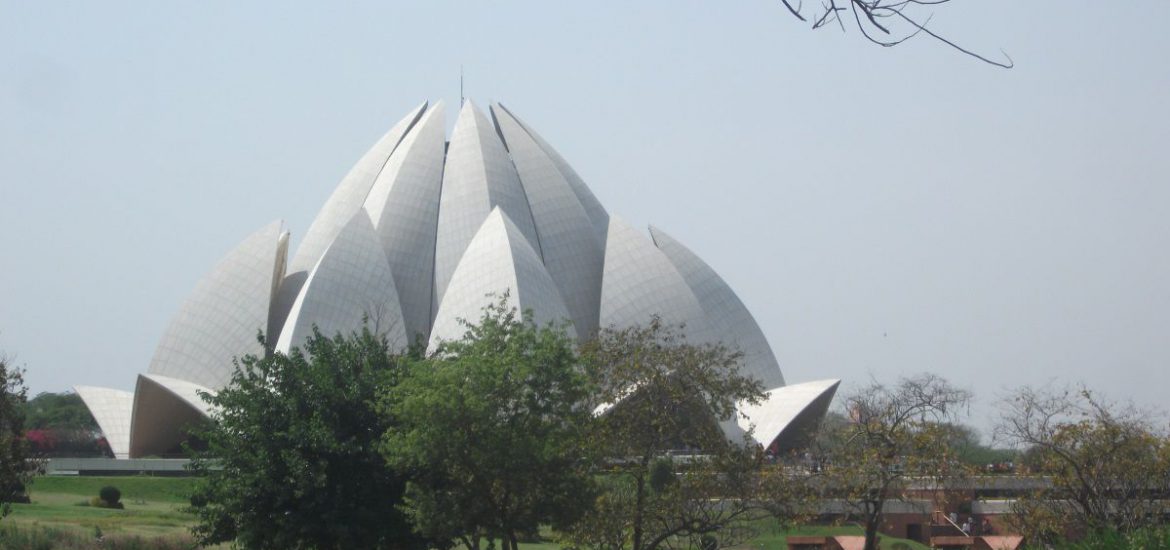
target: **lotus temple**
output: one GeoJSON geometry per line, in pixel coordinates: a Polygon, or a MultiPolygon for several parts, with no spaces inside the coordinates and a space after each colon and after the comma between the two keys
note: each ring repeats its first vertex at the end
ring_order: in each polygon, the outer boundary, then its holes
{"type": "Polygon", "coordinates": [[[199,394],[218,391],[231,381],[234,357],[266,353],[255,337],[263,329],[279,354],[301,345],[317,326],[326,335],[356,331],[370,318],[395,347],[422,340],[432,348],[441,340],[462,337],[461,319],[478,319],[486,303],[506,294],[511,306],[532,312],[535,322],[566,321],[573,336],[584,342],[600,328],[646,324],[654,314],[671,324],[682,324],[690,342],[722,342],[744,352],[745,372],[761,380],[768,391],[763,403],[741,405],[738,417],[720,424],[728,438],[739,441],[748,433],[760,445],[784,450],[801,447],[819,424],[838,386],[838,379],[787,385],[767,339],[743,303],[710,266],[663,230],[651,226],[647,235],[608,212],[565,160],[528,125],[501,104],[491,104],[486,113],[468,101],[461,104],[451,136],[446,135],[444,102],[419,105],[388,131],[346,174],[290,255],[290,234],[279,221],[269,223],[242,241],[201,279],[163,334],[146,373],[137,376],[134,392],[85,386],[75,388],[97,420],[117,459],[174,455],[187,437],[185,428],[213,414],[199,394]]]}

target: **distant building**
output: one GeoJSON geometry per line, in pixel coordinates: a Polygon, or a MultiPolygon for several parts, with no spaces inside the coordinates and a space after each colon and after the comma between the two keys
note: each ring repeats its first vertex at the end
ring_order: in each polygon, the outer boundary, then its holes
{"type": "Polygon", "coordinates": [[[146,374],[139,375],[134,393],[96,387],[77,387],[119,458],[174,454],[186,436],[183,428],[211,414],[198,393],[218,391],[230,381],[234,357],[265,352],[256,341],[257,329],[264,329],[279,353],[302,344],[316,325],[324,334],[349,333],[368,319],[398,347],[421,338],[432,348],[441,340],[461,337],[460,318],[478,319],[488,301],[507,292],[512,306],[533,312],[536,323],[566,319],[574,336],[585,341],[601,327],[646,323],[654,313],[670,324],[685,323],[688,339],[697,342],[721,341],[745,352],[745,370],[769,388],[766,402],[741,409],[749,418],[722,423],[727,436],[738,439],[750,425],[762,447],[799,447],[820,422],[838,385],[836,379],[787,386],[772,350],[750,313],[726,283],[694,253],[659,229],[651,227],[649,238],[606,211],[569,164],[529,127],[498,103],[490,105],[490,119],[469,101],[462,105],[450,140],[446,140],[443,103],[418,106],[386,133],[351,169],[322,208],[293,256],[288,255],[289,234],[277,220],[247,238],[216,265],[197,285],[162,337],[146,374]]]}

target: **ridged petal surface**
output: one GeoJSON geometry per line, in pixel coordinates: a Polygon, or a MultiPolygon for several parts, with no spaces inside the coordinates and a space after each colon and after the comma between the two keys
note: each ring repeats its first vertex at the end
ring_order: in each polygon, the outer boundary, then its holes
{"type": "Polygon", "coordinates": [[[599,237],[604,237],[608,229],[609,214],[604,208],[583,180],[555,149],[522,120],[501,104],[496,104],[522,126],[531,138],[535,141],[554,164],[570,186],[575,195],[592,222],[599,237]]]}
{"type": "Polygon", "coordinates": [[[445,149],[444,104],[440,101],[428,110],[403,139],[378,176],[366,199],[364,206],[378,233],[393,275],[405,322],[406,335],[412,340],[418,335],[427,336],[431,325],[435,243],[445,149]]]}
{"type": "Polygon", "coordinates": [[[785,385],[784,379],[772,350],[759,326],[742,302],[721,277],[694,253],[664,232],[654,227],[649,228],[654,242],[676,268],[699,301],[712,332],[712,337],[729,346],[737,348],[744,353],[745,372],[758,379],[769,389],[785,385]]]}
{"type": "Polygon", "coordinates": [[[539,256],[539,242],[526,197],[515,168],[493,125],[471,102],[467,100],[461,109],[448,147],[443,177],[435,250],[435,307],[436,311],[458,263],[468,245],[493,208],[498,207],[511,219],[539,256]]]}
{"type": "Polygon", "coordinates": [[[134,394],[126,391],[107,388],[88,386],[74,386],[74,390],[86,406],[98,424],[116,458],[121,459],[129,458],[130,439],[134,394]]]}
{"type": "Polygon", "coordinates": [[[544,265],[559,289],[572,318],[577,334],[583,338],[589,337],[597,328],[601,289],[601,271],[604,259],[604,247],[590,218],[568,182],[555,163],[523,127],[505,110],[493,105],[492,112],[498,130],[503,137],[518,173],[528,199],[539,240],[544,265]]]}
{"type": "Polygon", "coordinates": [[[364,318],[368,320],[370,328],[385,335],[394,350],[404,348],[407,342],[400,306],[389,264],[384,255],[378,235],[365,212],[358,210],[326,250],[303,286],[290,312],[287,323],[276,345],[276,350],[286,353],[293,347],[300,347],[311,334],[314,324],[326,338],[362,329],[364,318]]]}
{"type": "Polygon", "coordinates": [[[621,328],[647,324],[653,315],[657,315],[667,324],[676,325],[685,323],[688,340],[693,343],[707,342],[709,336],[704,311],[688,285],[669,260],[648,238],[618,217],[611,215],[604,264],[604,275],[600,306],[600,326],[621,328]]]}
{"type": "Polygon", "coordinates": [[[424,102],[396,124],[356,163],[342,180],[319,212],[306,233],[289,267],[289,272],[308,271],[315,265],[325,250],[356,212],[360,210],[375,181],[399,143],[425,110],[428,102],[424,102]]]}
{"type": "Polygon", "coordinates": [[[568,320],[569,313],[560,296],[557,287],[523,234],[500,208],[495,208],[490,214],[472,240],[455,271],[443,302],[439,308],[429,346],[432,351],[441,339],[451,340],[461,338],[466,330],[459,319],[477,322],[482,316],[483,308],[508,293],[508,305],[522,312],[532,308],[534,322],[540,325],[568,320]]]}
{"type": "Polygon", "coordinates": [[[278,220],[252,234],[225,257],[199,282],[168,327],[157,347],[149,369],[149,373],[187,380],[212,389],[219,389],[228,382],[233,371],[232,359],[249,353],[262,355],[264,351],[256,339],[257,332],[267,328],[269,309],[278,257],[281,224],[278,220]]]}

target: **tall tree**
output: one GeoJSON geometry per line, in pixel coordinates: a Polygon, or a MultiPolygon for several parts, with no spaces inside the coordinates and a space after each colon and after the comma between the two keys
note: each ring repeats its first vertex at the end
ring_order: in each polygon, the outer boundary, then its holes
{"type": "Polygon", "coordinates": [[[953,438],[952,424],[960,407],[969,402],[970,394],[932,373],[900,379],[893,387],[874,382],[847,395],[843,401],[847,422],[834,425],[828,430],[822,430],[820,440],[827,463],[822,474],[830,494],[842,498],[852,511],[860,515],[865,527],[865,550],[876,550],[885,505],[888,501],[906,499],[910,489],[924,489],[911,485],[927,483],[938,486],[953,478],[965,475],[970,468],[961,463],[950,443],[953,438]]]}
{"type": "Polygon", "coordinates": [[[43,392],[28,401],[26,405],[26,437],[33,452],[41,457],[77,457],[110,456],[108,444],[100,435],[99,426],[82,400],[76,393],[57,393],[43,392]]]}
{"type": "Polygon", "coordinates": [[[93,432],[99,430],[97,423],[80,397],[75,393],[59,393],[43,392],[27,402],[27,429],[48,429],[60,431],[89,431],[93,432]]]}
{"type": "Polygon", "coordinates": [[[1088,530],[1130,531],[1159,524],[1164,516],[1164,497],[1170,490],[1170,442],[1165,431],[1154,426],[1148,414],[1130,407],[1110,403],[1087,389],[1039,389],[1024,387],[1001,403],[1003,415],[996,429],[998,439],[1027,449],[1031,463],[1052,482],[1048,488],[1016,500],[1013,510],[1013,523],[1035,542],[1052,542],[1068,534],[1082,534],[1088,530]]]}
{"type": "Polygon", "coordinates": [[[380,448],[393,468],[410,473],[405,507],[419,532],[440,541],[457,541],[471,549],[480,549],[483,540],[500,541],[504,549],[517,550],[520,535],[534,533],[542,523],[562,528],[576,520],[587,506],[592,489],[586,452],[587,428],[593,417],[582,405],[589,394],[588,380],[579,367],[572,341],[559,326],[538,327],[507,306],[504,298],[486,308],[477,323],[464,322],[467,329],[463,339],[441,343],[432,357],[413,363],[408,377],[384,395],[383,409],[399,428],[386,432],[380,448]]]}
{"type": "Polygon", "coordinates": [[[7,516],[11,509],[10,502],[24,495],[26,483],[35,469],[27,454],[27,445],[24,439],[25,419],[25,407],[27,392],[23,379],[23,370],[10,365],[6,356],[0,353],[0,518],[7,516]]]}
{"type": "Polygon", "coordinates": [[[214,409],[212,425],[196,437],[206,441],[208,450],[198,453],[192,468],[204,477],[192,496],[192,508],[200,521],[193,530],[201,545],[232,541],[246,548],[425,548],[397,507],[401,502],[405,481],[377,452],[377,441],[392,424],[376,410],[377,395],[399,383],[404,359],[388,348],[387,341],[364,328],[361,333],[328,338],[315,331],[303,348],[264,357],[247,356],[240,360],[230,384],[217,394],[204,396],[214,409]]]}
{"type": "Polygon", "coordinates": [[[622,329],[605,329],[581,351],[598,388],[593,402],[598,418],[592,438],[601,459],[598,470],[604,489],[589,516],[566,535],[574,546],[619,550],[649,550],[677,544],[704,546],[716,541],[725,546],[745,537],[745,526],[769,513],[765,497],[784,486],[778,473],[761,470],[761,452],[753,445],[726,440],[717,422],[733,419],[738,402],[758,402],[763,396],[761,383],[741,373],[741,354],[722,346],[687,342],[683,327],[669,326],[654,316],[647,325],[622,329]],[[670,460],[671,451],[685,450],[687,459],[670,460]]]}

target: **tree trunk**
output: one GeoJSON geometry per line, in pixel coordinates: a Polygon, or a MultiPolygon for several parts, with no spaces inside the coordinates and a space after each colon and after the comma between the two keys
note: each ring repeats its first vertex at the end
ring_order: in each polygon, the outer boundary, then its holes
{"type": "Polygon", "coordinates": [[[875,503],[870,512],[866,514],[865,537],[865,550],[878,550],[878,529],[880,524],[882,507],[882,502],[875,503]]]}
{"type": "Polygon", "coordinates": [[[633,524],[632,550],[642,550],[644,511],[646,497],[645,490],[645,480],[644,475],[649,461],[644,459],[643,462],[643,470],[635,475],[636,483],[636,498],[635,511],[633,524]]]}

